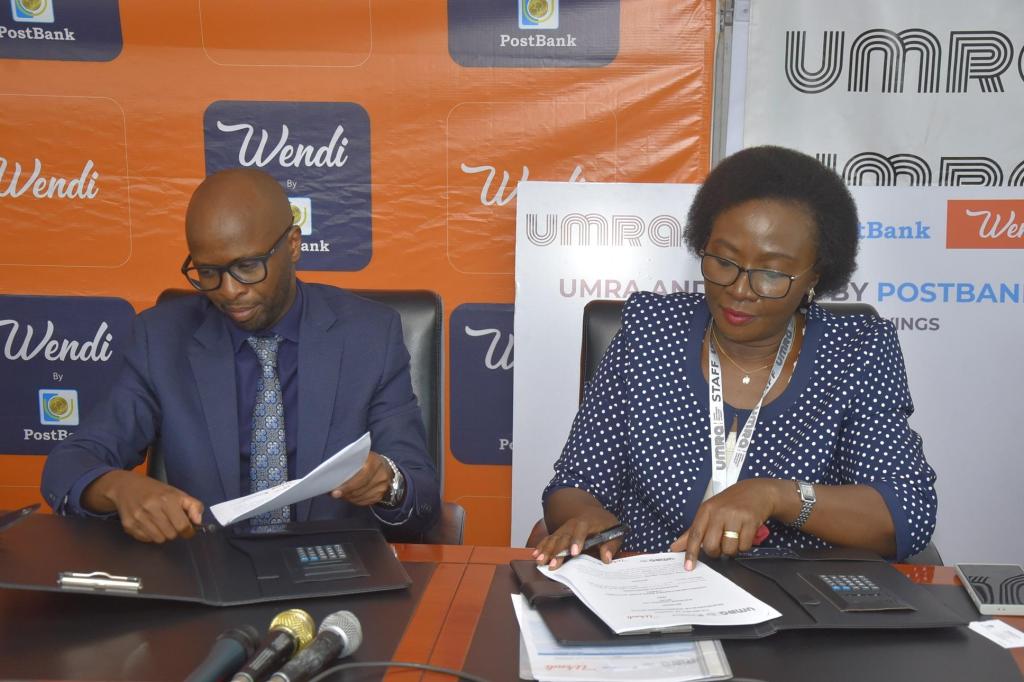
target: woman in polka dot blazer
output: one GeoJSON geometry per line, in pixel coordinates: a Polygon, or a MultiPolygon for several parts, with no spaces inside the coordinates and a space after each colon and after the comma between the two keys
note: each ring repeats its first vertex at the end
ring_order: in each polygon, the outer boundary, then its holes
{"type": "Polygon", "coordinates": [[[836,316],[812,302],[815,296],[843,290],[856,266],[858,223],[855,204],[838,176],[810,157],[778,146],[746,149],[724,160],[709,175],[690,208],[686,234],[688,247],[701,259],[706,295],[637,293],[625,303],[622,325],[591,382],[544,497],[546,525],[555,531],[537,546],[536,561],[558,566],[557,552],[578,553],[586,537],[624,520],[632,530],[626,538],[602,544],[599,556],[608,562],[616,551],[685,551],[688,570],[702,548],[710,557],[737,554],[761,539],[767,547],[824,548],[834,545],[864,548],[900,560],[926,547],[936,518],[935,474],[924,458],[921,437],[907,425],[913,410],[901,349],[892,323],[870,315],[836,316]]]}

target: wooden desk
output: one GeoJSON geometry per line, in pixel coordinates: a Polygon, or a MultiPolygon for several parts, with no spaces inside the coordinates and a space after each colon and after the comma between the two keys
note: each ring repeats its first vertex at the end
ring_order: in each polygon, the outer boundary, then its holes
{"type": "MultiPolygon", "coordinates": [[[[518,639],[509,603],[506,612],[497,618],[486,616],[495,606],[495,594],[504,595],[513,590],[501,587],[501,581],[510,586],[507,565],[510,560],[530,558],[531,550],[491,547],[455,548],[397,545],[399,555],[404,561],[425,560],[442,562],[429,587],[450,596],[451,605],[443,620],[436,618],[436,612],[425,613],[433,607],[425,604],[418,609],[403,637],[396,656],[399,660],[415,660],[468,671],[492,680],[514,680],[518,678],[516,668],[518,639]],[[425,655],[427,639],[437,643],[425,658],[412,658],[425,655]],[[458,585],[450,584],[458,573],[458,585]],[[461,567],[457,564],[463,558],[466,562],[461,567]]],[[[813,641],[829,637],[846,637],[853,640],[870,636],[863,632],[838,634],[832,631],[828,633],[782,633],[755,643],[726,643],[726,651],[731,660],[745,655],[747,649],[771,649],[774,638],[813,641]]],[[[959,586],[959,581],[952,567],[897,565],[898,569],[915,582],[928,585],[959,586]]],[[[1017,675],[1007,679],[1024,679],[1024,649],[1011,651],[1017,667],[1017,675]]],[[[386,680],[410,680],[419,678],[408,673],[390,672],[386,680]]],[[[1004,618],[1008,622],[1024,631],[1024,618],[1004,618]]],[[[811,679],[829,679],[829,675],[808,670],[811,679]]],[[[450,679],[442,676],[427,675],[422,678],[431,682],[450,679]]],[[[928,630],[916,635],[917,644],[929,638],[928,630]]],[[[876,670],[873,679],[889,679],[884,672],[876,670]]],[[[1005,655],[993,645],[992,655],[1005,655]]],[[[889,633],[894,640],[907,633],[889,633]]]]}
{"type": "MultiPolygon", "coordinates": [[[[296,606],[309,610],[317,621],[337,609],[352,609],[364,624],[365,641],[353,660],[403,660],[466,670],[496,682],[518,680],[518,635],[508,594],[516,588],[507,562],[530,557],[530,550],[486,547],[395,545],[415,584],[407,591],[225,608],[151,600],[0,590],[0,678],[63,680],[180,680],[202,659],[218,632],[246,622],[263,629],[273,615],[284,608],[296,606]]],[[[856,657],[859,645],[879,638],[865,633],[839,633],[785,632],[763,640],[726,643],[726,650],[736,674],[754,675],[784,661],[799,670],[815,648],[826,660],[831,649],[856,657]]],[[[935,645],[975,635],[954,631],[889,634],[891,649],[898,650],[903,640],[927,652],[933,637],[935,645]]],[[[912,580],[930,585],[957,585],[952,568],[900,566],[912,580]]],[[[383,678],[390,681],[451,680],[444,676],[392,669],[383,678]]],[[[872,669],[870,661],[860,661],[847,679],[889,679],[884,670],[872,669]]],[[[808,668],[804,679],[829,679],[829,670],[808,668]]],[[[1014,652],[1016,680],[1024,669],[1024,651],[1014,652]]],[[[366,671],[337,679],[366,680],[379,677],[366,671]]],[[[1006,620],[1024,630],[1024,617],[1006,620]]],[[[1006,655],[992,645],[991,656],[1006,655]]]]}

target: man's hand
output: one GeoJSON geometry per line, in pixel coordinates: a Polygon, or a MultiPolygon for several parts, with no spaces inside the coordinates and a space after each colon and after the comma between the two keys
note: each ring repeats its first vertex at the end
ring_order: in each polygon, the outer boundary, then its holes
{"type": "Polygon", "coordinates": [[[84,506],[94,512],[103,513],[114,511],[118,513],[124,530],[135,539],[145,542],[163,543],[180,537],[187,538],[194,536],[194,526],[202,524],[203,503],[178,489],[152,478],[127,471],[116,470],[99,477],[84,490],[82,500],[84,506]]]}
{"type": "Polygon", "coordinates": [[[342,485],[330,492],[331,496],[336,499],[343,499],[358,506],[368,506],[379,503],[386,495],[390,487],[393,476],[392,469],[379,454],[371,451],[368,456],[362,468],[352,477],[342,485]]]}

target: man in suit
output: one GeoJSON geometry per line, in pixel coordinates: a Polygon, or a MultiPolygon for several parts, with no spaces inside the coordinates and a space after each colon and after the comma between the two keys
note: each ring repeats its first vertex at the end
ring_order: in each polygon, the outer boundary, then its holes
{"type": "Polygon", "coordinates": [[[411,387],[408,356],[398,315],[390,309],[330,286],[299,283],[295,273],[302,239],[281,186],[271,176],[254,169],[231,169],[208,177],[194,192],[186,214],[186,236],[190,254],[182,268],[190,283],[206,295],[180,297],[139,314],[123,368],[107,398],[73,436],[54,448],[46,461],[41,487],[44,497],[59,514],[106,515],[116,513],[126,531],[139,540],[158,543],[190,535],[208,506],[303,476],[342,447],[370,431],[373,449],[359,473],[332,492],[244,523],[260,526],[292,521],[346,519],[380,523],[392,539],[410,539],[433,525],[440,507],[438,481],[427,452],[420,411],[411,387]],[[141,463],[149,447],[158,448],[166,467],[166,483],[128,471],[141,463]]]}

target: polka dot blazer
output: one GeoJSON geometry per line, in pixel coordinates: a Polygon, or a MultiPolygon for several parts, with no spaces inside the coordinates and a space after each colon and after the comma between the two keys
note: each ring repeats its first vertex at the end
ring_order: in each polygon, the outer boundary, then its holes
{"type": "MultiPolygon", "coordinates": [[[[664,551],[691,524],[711,476],[708,415],[708,388],[700,365],[702,341],[711,317],[703,296],[683,293],[663,296],[643,291],[630,297],[624,306],[622,327],[612,342],[590,384],[544,496],[564,486],[586,490],[633,529],[622,549],[629,551],[664,551]]],[[[896,530],[898,560],[922,550],[931,538],[936,516],[935,474],[924,458],[921,437],[907,425],[913,410],[902,354],[893,324],[876,317],[860,315],[837,316],[813,304],[807,310],[805,335],[794,375],[783,393],[762,409],[740,478],[770,477],[826,484],[865,484],[877,489],[889,508],[896,530]]],[[[778,522],[768,521],[770,535],[764,546],[827,548],[829,544],[778,522]]],[[[735,415],[742,425],[750,411],[726,406],[725,423],[730,425],[735,415]]]]}

